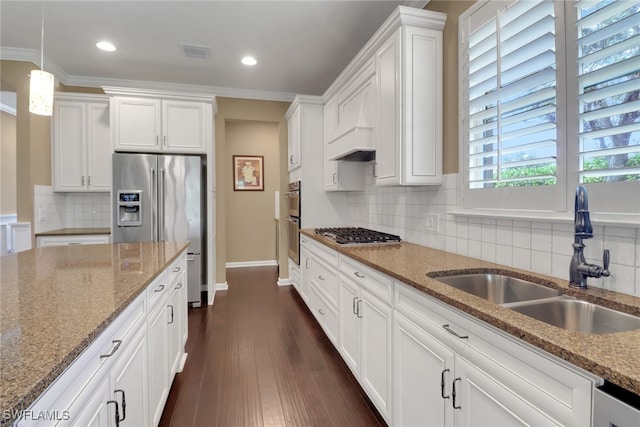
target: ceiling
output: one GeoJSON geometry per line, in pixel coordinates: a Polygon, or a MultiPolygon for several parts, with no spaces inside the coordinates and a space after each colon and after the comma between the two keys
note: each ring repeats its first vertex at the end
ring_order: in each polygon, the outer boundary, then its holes
{"type": "Polygon", "coordinates": [[[44,4],[44,69],[53,73],[64,84],[74,86],[119,86],[206,91],[215,95],[258,99],[291,100],[294,94],[322,95],[329,86],[399,4],[423,8],[429,1],[334,1],[268,1],[17,1],[1,0],[0,5],[0,55],[1,59],[24,60],[40,65],[41,19],[44,4]],[[209,47],[208,59],[186,57],[181,47],[182,43],[209,47]],[[105,38],[117,46],[116,52],[101,52],[94,44],[105,38]],[[239,60],[246,55],[255,56],[259,64],[252,67],[243,66],[239,60]]]}

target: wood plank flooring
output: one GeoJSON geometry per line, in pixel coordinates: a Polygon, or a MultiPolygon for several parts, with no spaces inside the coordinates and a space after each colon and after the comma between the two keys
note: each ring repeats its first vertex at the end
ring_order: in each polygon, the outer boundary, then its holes
{"type": "Polygon", "coordinates": [[[228,291],[216,293],[214,306],[189,310],[189,337],[186,349],[189,355],[184,370],[175,377],[159,426],[163,427],[174,426],[380,426],[386,425],[360,387],[295,290],[291,286],[277,287],[277,267],[254,267],[227,270],[228,291]]]}

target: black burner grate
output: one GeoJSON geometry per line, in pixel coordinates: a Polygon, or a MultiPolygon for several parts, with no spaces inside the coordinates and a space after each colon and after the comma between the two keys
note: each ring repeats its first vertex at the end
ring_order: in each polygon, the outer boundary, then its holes
{"type": "Polygon", "coordinates": [[[315,233],[321,235],[334,241],[339,244],[360,244],[401,243],[401,238],[397,235],[376,231],[359,227],[337,227],[335,228],[319,228],[315,229],[315,233]]]}

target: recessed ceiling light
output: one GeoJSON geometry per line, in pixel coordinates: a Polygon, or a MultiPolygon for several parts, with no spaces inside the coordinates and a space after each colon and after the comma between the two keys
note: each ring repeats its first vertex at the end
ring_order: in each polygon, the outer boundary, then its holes
{"type": "Polygon", "coordinates": [[[116,48],[111,42],[105,41],[101,41],[95,44],[100,49],[106,51],[111,52],[116,50],[116,48]]]}
{"type": "Polygon", "coordinates": [[[253,57],[249,56],[245,56],[241,61],[244,65],[251,66],[255,65],[257,64],[257,60],[253,57]]]}

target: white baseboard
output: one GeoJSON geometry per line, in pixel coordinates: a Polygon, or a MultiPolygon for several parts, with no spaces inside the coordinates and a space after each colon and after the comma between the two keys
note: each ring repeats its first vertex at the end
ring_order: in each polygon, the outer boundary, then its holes
{"type": "Polygon", "coordinates": [[[183,354],[180,361],[177,372],[179,373],[183,371],[188,355],[188,353],[183,353],[183,354]]]}
{"type": "Polygon", "coordinates": [[[226,268],[239,268],[248,267],[271,266],[276,266],[278,265],[276,260],[265,260],[261,261],[255,261],[233,262],[226,262],[226,268]]]}
{"type": "Polygon", "coordinates": [[[215,288],[216,291],[223,291],[228,290],[228,286],[227,282],[223,282],[225,283],[216,283],[215,288]]]}
{"type": "Polygon", "coordinates": [[[290,286],[291,284],[291,282],[289,278],[281,278],[279,277],[277,282],[278,286],[290,286]]]}

